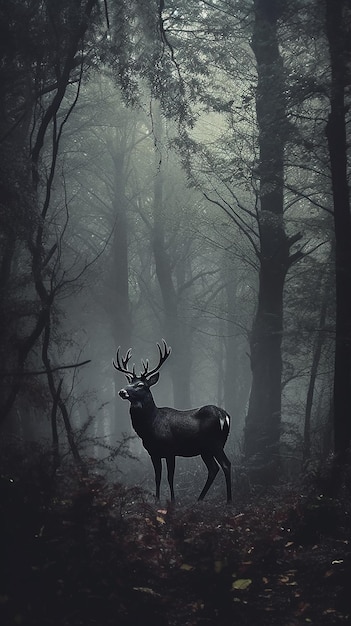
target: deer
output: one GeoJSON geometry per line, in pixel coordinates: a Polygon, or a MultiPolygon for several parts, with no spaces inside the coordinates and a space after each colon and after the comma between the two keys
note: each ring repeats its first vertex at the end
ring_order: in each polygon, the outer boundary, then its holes
{"type": "Polygon", "coordinates": [[[132,353],[132,348],[128,349],[124,357],[120,355],[120,346],[117,350],[116,359],[112,361],[114,368],[126,376],[128,384],[119,391],[119,397],[130,402],[130,415],[133,428],[142,441],[143,446],[150,456],[154,468],[156,492],[156,501],[160,500],[160,488],[162,472],[162,458],[166,459],[168,483],[170,491],[171,501],[175,501],[174,486],[175,460],[176,456],[193,457],[200,455],[208,470],[207,480],[198,498],[199,501],[203,500],[215,479],[220,466],[225,476],[227,501],[229,504],[232,500],[231,479],[231,464],[223,449],[228,437],[230,425],[230,416],[220,407],[213,405],[206,405],[196,409],[182,410],[166,407],[156,407],[150,388],[158,382],[160,369],[171,354],[171,349],[163,338],[161,346],[158,342],[159,361],[156,367],[149,369],[149,361],[142,361],[142,372],[137,376],[134,363],[132,370],[128,366],[132,353]]]}

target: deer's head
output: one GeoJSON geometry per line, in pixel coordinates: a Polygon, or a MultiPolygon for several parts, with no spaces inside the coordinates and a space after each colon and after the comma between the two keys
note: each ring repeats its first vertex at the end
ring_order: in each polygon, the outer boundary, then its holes
{"type": "Polygon", "coordinates": [[[142,362],[143,371],[137,376],[134,364],[132,370],[128,369],[128,364],[131,358],[132,350],[128,350],[124,357],[120,357],[120,348],[117,348],[116,361],[113,361],[113,365],[117,371],[123,372],[128,381],[127,385],[119,391],[119,395],[123,399],[129,400],[133,404],[143,404],[145,398],[151,394],[150,387],[158,382],[159,376],[159,370],[171,353],[171,348],[167,346],[165,340],[162,340],[162,346],[157,343],[159,354],[159,361],[156,367],[150,370],[148,360],[142,362]]]}

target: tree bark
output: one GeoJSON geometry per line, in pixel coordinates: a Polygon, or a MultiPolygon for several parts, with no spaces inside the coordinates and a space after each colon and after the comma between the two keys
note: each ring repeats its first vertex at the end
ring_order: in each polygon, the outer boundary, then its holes
{"type": "Polygon", "coordinates": [[[284,151],[286,136],[283,66],[277,36],[277,22],[279,14],[279,3],[274,0],[254,0],[254,20],[252,47],[256,59],[258,76],[256,106],[259,135],[259,164],[260,206],[258,217],[260,239],[258,304],[253,324],[250,343],[251,353],[252,385],[245,429],[244,450],[252,480],[266,483],[274,481],[278,476],[281,415],[281,389],[282,367],[281,347],[283,328],[283,291],[285,278],[290,264],[289,251],[291,243],[285,233],[283,217],[284,151]]]}
{"type": "Polygon", "coordinates": [[[326,130],[330,159],[334,212],[335,246],[336,313],[335,373],[334,378],[334,447],[336,463],[341,468],[346,460],[351,440],[351,234],[350,201],[348,183],[345,90],[347,84],[348,40],[351,34],[349,24],[349,3],[343,0],[326,0],[326,30],[329,46],[331,69],[331,86],[330,111],[326,130]]]}
{"type": "Polygon", "coordinates": [[[304,428],[303,461],[307,461],[311,455],[311,424],[314,395],[315,388],[318,372],[323,346],[325,342],[325,334],[324,330],[328,307],[328,294],[330,291],[330,281],[327,280],[321,305],[317,335],[313,352],[309,384],[308,386],[306,402],[304,428]]]}

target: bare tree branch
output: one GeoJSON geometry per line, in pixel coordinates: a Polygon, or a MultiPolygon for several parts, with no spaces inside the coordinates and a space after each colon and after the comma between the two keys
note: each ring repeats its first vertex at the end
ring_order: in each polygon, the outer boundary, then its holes
{"type": "Polygon", "coordinates": [[[91,359],[79,363],[59,366],[53,368],[41,370],[33,371],[4,372],[0,372],[0,378],[15,376],[30,376],[41,375],[46,374],[65,369],[70,369],[80,367],[86,364],[91,362],[91,359]]]}

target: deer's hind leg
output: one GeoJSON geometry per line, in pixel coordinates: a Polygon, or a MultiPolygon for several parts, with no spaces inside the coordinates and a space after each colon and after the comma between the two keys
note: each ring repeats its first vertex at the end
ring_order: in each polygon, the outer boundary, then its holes
{"type": "Polygon", "coordinates": [[[204,487],[200,494],[198,500],[203,500],[212,484],[219,470],[219,466],[215,459],[213,454],[209,453],[202,453],[201,457],[206,465],[208,470],[208,477],[204,487]]]}
{"type": "Polygon", "coordinates": [[[213,455],[219,464],[223,471],[225,477],[227,493],[227,501],[228,503],[232,501],[231,477],[231,464],[223,449],[221,449],[213,455]]]}

